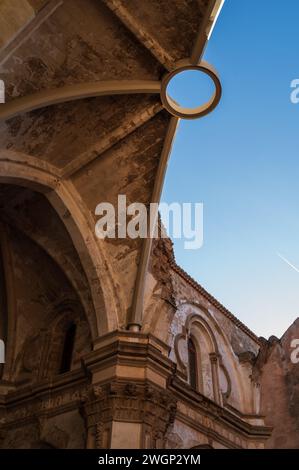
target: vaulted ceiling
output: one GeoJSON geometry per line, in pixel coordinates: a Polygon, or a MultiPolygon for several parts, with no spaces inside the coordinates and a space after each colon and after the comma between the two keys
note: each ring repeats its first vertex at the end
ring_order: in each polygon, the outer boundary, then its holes
{"type": "Polygon", "coordinates": [[[94,236],[95,206],[102,201],[116,203],[118,194],[126,194],[128,201],[148,203],[159,200],[168,158],[178,119],[172,116],[164,109],[160,98],[161,80],[165,74],[178,68],[181,63],[196,64],[200,61],[210,28],[220,4],[219,0],[25,0],[3,0],[0,5],[0,77],[5,83],[6,103],[0,105],[0,176],[3,181],[32,186],[45,193],[51,201],[56,193],[62,199],[88,247],[90,260],[106,297],[107,330],[132,323],[141,325],[143,289],[151,243],[138,240],[97,241],[94,236]]]}

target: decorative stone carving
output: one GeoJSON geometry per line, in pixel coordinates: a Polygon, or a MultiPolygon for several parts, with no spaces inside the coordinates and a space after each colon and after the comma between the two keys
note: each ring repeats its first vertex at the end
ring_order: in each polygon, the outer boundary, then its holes
{"type": "MultiPolygon", "coordinates": [[[[160,298],[167,302],[171,305],[171,306],[175,308],[175,302],[174,291],[170,274],[170,268],[171,264],[174,260],[173,244],[169,238],[164,238],[160,237],[153,240],[153,251],[152,256],[150,260],[150,271],[158,282],[161,290],[160,298]]],[[[158,226],[159,233],[163,233],[165,230],[163,226],[159,216],[158,226]]]]}
{"type": "MultiPolygon", "coordinates": [[[[217,402],[221,404],[222,398],[220,394],[219,377],[219,369],[222,362],[215,336],[209,324],[204,318],[199,315],[191,313],[186,319],[185,325],[182,326],[182,332],[178,333],[174,340],[174,350],[178,366],[181,371],[184,375],[186,381],[188,378],[188,348],[187,343],[190,336],[196,344],[197,354],[197,374],[198,390],[217,402]]],[[[225,370],[225,376],[228,377],[228,372],[225,370]]],[[[230,393],[229,385],[227,389],[230,393]]]]}
{"type": "Polygon", "coordinates": [[[171,393],[149,384],[145,384],[134,382],[120,382],[116,381],[109,384],[104,384],[102,387],[94,386],[88,395],[88,399],[84,398],[83,411],[89,429],[94,428],[96,432],[92,431],[95,435],[95,444],[97,448],[102,448],[103,444],[103,433],[109,428],[111,421],[134,422],[139,422],[143,424],[144,432],[150,433],[153,448],[157,445],[162,446],[166,433],[170,425],[174,422],[177,406],[176,401],[171,393]]]}

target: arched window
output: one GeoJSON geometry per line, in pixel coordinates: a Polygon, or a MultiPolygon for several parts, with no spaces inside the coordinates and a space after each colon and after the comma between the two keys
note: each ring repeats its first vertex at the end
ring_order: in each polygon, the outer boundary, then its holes
{"type": "Polygon", "coordinates": [[[196,348],[194,342],[192,338],[188,338],[188,351],[189,371],[189,382],[192,388],[197,389],[198,387],[198,379],[197,358],[197,353],[196,348]]]}
{"type": "Polygon", "coordinates": [[[60,369],[59,372],[60,374],[65,373],[71,370],[73,352],[76,332],[76,325],[75,323],[71,323],[67,329],[65,334],[62,354],[61,359],[60,369]]]}
{"type": "Polygon", "coordinates": [[[188,325],[188,329],[191,340],[188,341],[189,359],[189,371],[190,377],[189,381],[191,386],[210,399],[220,404],[222,403],[220,391],[219,378],[219,356],[217,343],[212,330],[206,321],[202,318],[195,316],[194,315],[192,323],[188,325]]]}

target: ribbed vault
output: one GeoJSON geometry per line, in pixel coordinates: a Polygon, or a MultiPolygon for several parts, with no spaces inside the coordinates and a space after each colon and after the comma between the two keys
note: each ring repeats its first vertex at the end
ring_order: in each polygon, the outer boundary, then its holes
{"type": "MultiPolygon", "coordinates": [[[[146,203],[159,201],[168,158],[178,121],[163,108],[160,97],[161,81],[164,75],[187,63],[196,64],[200,61],[210,28],[220,4],[218,0],[160,0],[139,2],[132,0],[69,0],[31,1],[27,0],[12,25],[11,15],[15,6],[13,1],[2,3],[2,30],[0,57],[0,77],[6,85],[6,103],[0,108],[0,174],[2,181],[30,186],[44,192],[59,212],[69,211],[69,224],[75,226],[83,240],[80,254],[93,260],[93,283],[103,285],[106,316],[106,330],[129,325],[140,327],[142,321],[144,285],[151,245],[150,240],[137,240],[99,241],[94,237],[95,207],[102,201],[115,203],[118,194],[126,194],[128,201],[146,203]]],[[[99,306],[93,297],[96,315],[100,315],[99,306]]]]}

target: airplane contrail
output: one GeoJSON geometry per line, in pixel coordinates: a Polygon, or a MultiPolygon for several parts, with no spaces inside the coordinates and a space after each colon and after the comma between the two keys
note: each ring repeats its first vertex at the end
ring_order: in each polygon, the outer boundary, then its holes
{"type": "Polygon", "coordinates": [[[277,255],[287,264],[293,269],[297,272],[299,273],[299,269],[295,266],[292,263],[279,253],[277,251],[277,255]]]}

